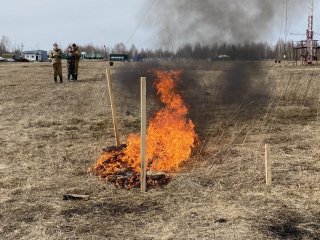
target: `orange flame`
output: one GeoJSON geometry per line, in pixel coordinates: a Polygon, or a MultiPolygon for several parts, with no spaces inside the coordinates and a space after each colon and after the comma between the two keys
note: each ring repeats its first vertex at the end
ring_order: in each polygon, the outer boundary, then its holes
{"type": "MultiPolygon", "coordinates": [[[[155,71],[156,81],[154,86],[160,99],[164,106],[161,110],[156,113],[154,117],[149,120],[147,131],[147,154],[146,154],[148,170],[166,172],[174,172],[178,171],[181,164],[190,158],[192,150],[195,146],[198,138],[195,132],[195,126],[191,120],[187,118],[188,110],[180,94],[175,91],[176,82],[181,76],[181,71],[155,71]]],[[[129,134],[127,147],[119,152],[114,151],[107,153],[102,153],[92,171],[98,172],[102,177],[114,173],[123,169],[131,169],[136,172],[140,172],[140,146],[141,140],[139,134],[129,134]],[[108,164],[105,163],[108,158],[108,164]],[[115,159],[114,163],[111,159],[115,159]]]]}

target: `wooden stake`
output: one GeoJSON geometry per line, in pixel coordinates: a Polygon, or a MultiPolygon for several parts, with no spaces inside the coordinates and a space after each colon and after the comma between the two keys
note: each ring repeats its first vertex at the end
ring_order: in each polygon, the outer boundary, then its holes
{"type": "Polygon", "coordinates": [[[140,82],[141,80],[141,180],[140,178],[141,184],[141,191],[144,192],[146,191],[146,79],[145,77],[141,77],[140,82]]]}
{"type": "Polygon", "coordinates": [[[266,179],[266,185],[269,186],[270,186],[272,181],[271,168],[270,151],[270,146],[269,144],[265,144],[265,163],[266,179]]]}
{"type": "Polygon", "coordinates": [[[116,142],[116,146],[120,146],[119,134],[117,118],[115,105],[114,100],[113,90],[112,85],[111,72],[109,68],[106,69],[106,73],[108,84],[109,94],[111,106],[113,120],[114,130],[115,138],[116,142]]]}

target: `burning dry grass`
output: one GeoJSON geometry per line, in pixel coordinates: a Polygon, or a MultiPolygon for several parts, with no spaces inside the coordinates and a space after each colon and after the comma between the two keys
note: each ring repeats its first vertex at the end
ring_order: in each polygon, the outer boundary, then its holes
{"type": "MultiPolygon", "coordinates": [[[[79,83],[54,84],[50,79],[50,65],[46,63],[36,64],[0,64],[0,131],[0,239],[319,239],[320,168],[318,102],[318,68],[310,68],[306,71],[300,67],[274,68],[265,63],[263,71],[269,74],[264,79],[272,89],[269,101],[263,105],[259,105],[240,103],[224,106],[202,100],[198,110],[210,120],[205,131],[201,129],[200,134],[203,143],[190,161],[183,166],[180,173],[165,187],[142,194],[136,190],[128,191],[120,190],[87,174],[85,170],[95,162],[100,149],[113,143],[112,125],[104,75],[105,63],[81,62],[79,83]],[[263,142],[269,142],[272,146],[273,174],[273,186],[269,188],[264,187],[263,142]],[[62,196],[67,192],[91,195],[90,201],[62,201],[62,196]],[[309,74],[314,74],[313,85],[308,87],[309,74]],[[295,80],[289,84],[290,73],[295,80]]],[[[139,108],[135,108],[129,93],[123,93],[115,83],[116,96],[127,96],[117,100],[123,135],[122,143],[130,132],[138,130],[139,108]]],[[[203,70],[203,82],[209,92],[207,100],[215,96],[212,74],[223,71],[225,66],[220,64],[211,66],[197,63],[192,65],[200,76],[203,70]]],[[[197,102],[196,92],[185,90],[184,96],[197,102]]]]}
{"type": "MultiPolygon", "coordinates": [[[[146,154],[147,164],[147,189],[159,186],[163,186],[167,184],[171,177],[164,174],[178,172],[182,163],[188,160],[191,156],[192,151],[195,147],[198,141],[198,137],[194,130],[195,126],[191,120],[187,118],[188,109],[182,98],[181,94],[177,92],[176,85],[181,76],[181,71],[155,71],[156,80],[154,86],[161,101],[163,106],[149,121],[146,138],[147,138],[146,154]],[[154,172],[159,174],[152,174],[154,172]]],[[[113,183],[118,187],[129,189],[140,186],[140,174],[141,170],[140,165],[141,158],[140,147],[141,144],[140,135],[136,134],[130,134],[126,144],[118,147],[112,147],[102,151],[101,155],[97,162],[89,171],[113,183]]]]}

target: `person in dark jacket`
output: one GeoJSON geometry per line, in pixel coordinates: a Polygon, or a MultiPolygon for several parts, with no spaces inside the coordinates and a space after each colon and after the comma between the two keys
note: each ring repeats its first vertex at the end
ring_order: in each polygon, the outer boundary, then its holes
{"type": "Polygon", "coordinates": [[[73,51],[75,55],[76,60],[75,61],[75,80],[79,79],[78,78],[78,73],[79,63],[81,56],[81,54],[78,46],[74,43],[73,42],[72,47],[73,51]]]}
{"type": "Polygon", "coordinates": [[[68,76],[68,80],[77,80],[76,76],[75,75],[75,68],[76,60],[76,56],[72,47],[70,45],[67,49],[67,55],[66,53],[67,62],[68,76]]]}

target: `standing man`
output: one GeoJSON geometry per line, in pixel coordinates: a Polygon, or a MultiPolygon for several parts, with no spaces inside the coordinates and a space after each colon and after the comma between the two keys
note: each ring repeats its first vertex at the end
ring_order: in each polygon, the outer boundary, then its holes
{"type": "Polygon", "coordinates": [[[68,72],[68,79],[70,82],[71,78],[73,80],[75,80],[75,65],[76,59],[75,55],[73,51],[73,49],[70,45],[67,49],[66,55],[67,60],[68,72]]]}
{"type": "Polygon", "coordinates": [[[74,72],[75,74],[74,75],[75,79],[73,80],[77,80],[78,74],[78,68],[81,55],[79,48],[74,42],[72,45],[72,48],[75,55],[75,72],[74,72]]]}
{"type": "Polygon", "coordinates": [[[62,69],[62,51],[58,48],[58,44],[56,43],[53,44],[53,49],[49,54],[49,58],[53,59],[52,60],[53,69],[54,75],[54,80],[57,84],[57,77],[59,76],[61,84],[63,82],[62,69]]]}

